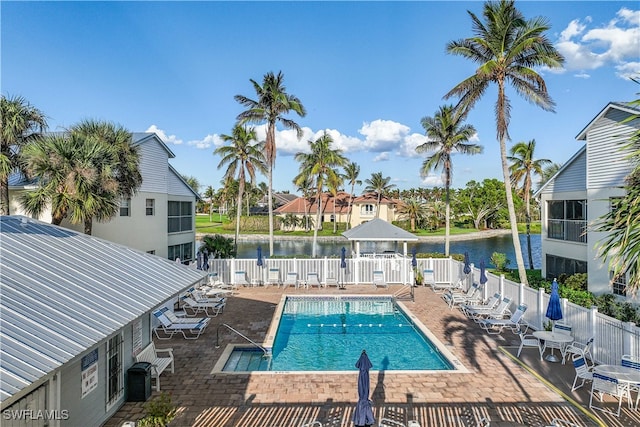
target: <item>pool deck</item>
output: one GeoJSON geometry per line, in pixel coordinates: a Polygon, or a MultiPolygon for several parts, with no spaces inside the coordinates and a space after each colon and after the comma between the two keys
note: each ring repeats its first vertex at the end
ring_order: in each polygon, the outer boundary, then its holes
{"type": "MultiPolygon", "coordinates": [[[[377,422],[382,418],[404,423],[414,419],[421,426],[476,426],[482,418],[490,420],[490,426],[547,426],[553,418],[561,418],[581,426],[625,426],[640,425],[640,412],[627,408],[623,401],[623,413],[620,418],[597,411],[593,413],[588,410],[590,384],[574,392],[570,390],[574,375],[573,366],[541,361],[536,349],[525,349],[519,360],[514,357],[520,339],[508,330],[497,336],[487,334],[456,309],[450,310],[443,300],[429,288],[415,288],[415,302],[403,302],[465,366],[470,373],[395,373],[391,371],[376,371],[375,360],[371,378],[372,401],[377,422]]],[[[221,348],[215,348],[217,325],[226,323],[258,343],[263,343],[277,304],[283,294],[394,294],[401,286],[374,289],[371,285],[349,286],[347,291],[334,288],[304,289],[265,287],[241,288],[237,295],[229,298],[224,313],[216,317],[198,340],[174,339],[156,342],[158,348],[173,347],[175,357],[175,373],[166,372],[161,375],[161,390],[170,394],[179,414],[169,426],[301,427],[317,420],[325,427],[353,426],[351,418],[357,399],[357,372],[345,374],[319,373],[210,373],[228,343],[245,344],[244,339],[224,328],[219,329],[221,348]]],[[[126,421],[135,421],[144,415],[142,403],[127,402],[104,426],[119,427],[126,421]]]]}

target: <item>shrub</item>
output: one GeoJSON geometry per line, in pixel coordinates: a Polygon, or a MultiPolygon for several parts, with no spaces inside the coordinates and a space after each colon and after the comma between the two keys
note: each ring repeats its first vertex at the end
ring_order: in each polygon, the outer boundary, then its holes
{"type": "Polygon", "coordinates": [[[577,290],[581,290],[585,291],[588,289],[587,282],[587,273],[577,273],[567,277],[564,281],[564,286],[570,289],[577,290]]]}
{"type": "Polygon", "coordinates": [[[169,394],[163,392],[158,396],[143,405],[146,416],[137,422],[137,427],[165,427],[176,417],[176,408],[171,399],[169,394]]]}
{"type": "Polygon", "coordinates": [[[506,271],[506,267],[510,262],[511,261],[507,259],[506,254],[503,253],[493,252],[492,257],[491,255],[490,261],[495,267],[497,271],[501,272],[505,272],[506,271]]]}

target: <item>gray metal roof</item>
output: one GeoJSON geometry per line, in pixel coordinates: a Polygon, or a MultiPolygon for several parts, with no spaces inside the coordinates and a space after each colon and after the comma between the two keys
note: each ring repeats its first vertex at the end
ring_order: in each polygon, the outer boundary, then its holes
{"type": "Polygon", "coordinates": [[[418,241],[418,237],[388,222],[378,218],[372,220],[359,225],[341,234],[349,240],[360,241],[418,241]]]}
{"type": "Polygon", "coordinates": [[[205,273],[163,258],[70,230],[19,216],[2,216],[0,222],[0,400],[3,401],[59,367],[185,289],[201,280],[205,273]]]}

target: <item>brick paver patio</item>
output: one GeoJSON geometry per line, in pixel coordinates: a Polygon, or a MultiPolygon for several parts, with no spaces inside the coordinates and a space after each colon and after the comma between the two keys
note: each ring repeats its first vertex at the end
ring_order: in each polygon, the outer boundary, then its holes
{"type": "MultiPolygon", "coordinates": [[[[351,417],[357,398],[357,372],[346,374],[315,373],[297,374],[270,372],[231,374],[211,374],[212,369],[228,343],[246,343],[224,327],[219,330],[221,346],[215,349],[217,325],[225,322],[259,344],[263,341],[277,304],[283,294],[389,294],[401,290],[399,286],[376,290],[371,286],[352,286],[346,291],[335,289],[303,289],[267,287],[243,288],[234,296],[229,298],[224,313],[212,319],[212,323],[197,341],[189,341],[179,338],[156,342],[158,347],[173,347],[176,360],[176,374],[164,373],[161,379],[161,391],[170,393],[173,401],[178,407],[178,415],[170,426],[302,427],[316,420],[323,426],[352,426],[351,417]]],[[[390,371],[371,371],[371,386],[376,419],[386,418],[406,424],[413,419],[421,426],[476,426],[482,418],[490,420],[491,426],[547,426],[553,418],[561,418],[582,426],[605,425],[640,425],[638,412],[627,409],[620,419],[600,413],[594,415],[570,403],[556,390],[549,387],[511,356],[519,337],[507,331],[500,336],[489,336],[456,309],[450,310],[440,297],[428,288],[415,288],[415,302],[405,301],[406,306],[465,364],[470,373],[437,374],[409,374],[390,371]]],[[[588,393],[585,389],[570,393],[573,371],[572,366],[540,362],[536,350],[524,350],[521,360],[581,405],[588,405],[588,393]]],[[[142,404],[128,402],[106,423],[105,427],[119,427],[126,421],[135,421],[144,415],[142,404]]]]}

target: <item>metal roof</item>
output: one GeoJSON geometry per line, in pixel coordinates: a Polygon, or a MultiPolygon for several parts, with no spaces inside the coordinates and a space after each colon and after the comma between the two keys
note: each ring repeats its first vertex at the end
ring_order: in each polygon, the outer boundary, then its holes
{"type": "Polygon", "coordinates": [[[350,240],[361,241],[417,241],[418,237],[388,222],[378,218],[359,225],[342,233],[343,236],[350,240]]]}
{"type": "Polygon", "coordinates": [[[0,337],[0,401],[4,401],[26,387],[47,375],[120,329],[203,278],[205,273],[172,261],[87,235],[20,216],[1,216],[0,221],[0,337]]]}

